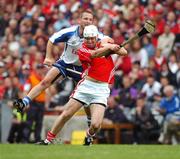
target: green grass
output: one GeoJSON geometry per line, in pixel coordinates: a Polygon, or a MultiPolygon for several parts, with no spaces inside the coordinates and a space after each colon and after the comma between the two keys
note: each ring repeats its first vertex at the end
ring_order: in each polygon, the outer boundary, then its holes
{"type": "Polygon", "coordinates": [[[180,147],[179,145],[175,146],[165,145],[93,145],[89,147],[85,147],[80,145],[56,145],[44,146],[25,144],[16,144],[12,145],[8,144],[0,144],[0,159],[180,159],[180,147]]]}

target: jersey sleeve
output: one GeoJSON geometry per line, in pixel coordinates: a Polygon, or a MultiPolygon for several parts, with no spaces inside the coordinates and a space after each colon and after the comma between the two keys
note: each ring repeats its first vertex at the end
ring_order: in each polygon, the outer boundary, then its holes
{"type": "Polygon", "coordinates": [[[84,48],[81,48],[77,50],[77,53],[81,62],[83,62],[90,63],[91,61],[91,54],[88,50],[84,48]]]}
{"type": "Polygon", "coordinates": [[[54,44],[61,42],[67,42],[72,35],[73,35],[75,31],[74,28],[67,28],[63,29],[53,34],[49,39],[49,40],[54,44]]]}
{"type": "Polygon", "coordinates": [[[91,54],[88,50],[84,48],[81,48],[77,50],[77,53],[79,57],[79,59],[81,62],[83,69],[84,70],[86,70],[88,67],[91,61],[91,54]]]}

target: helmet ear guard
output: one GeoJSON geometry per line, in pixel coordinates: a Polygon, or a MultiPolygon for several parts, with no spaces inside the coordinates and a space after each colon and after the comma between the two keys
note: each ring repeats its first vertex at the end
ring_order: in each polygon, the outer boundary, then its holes
{"type": "Polygon", "coordinates": [[[84,30],[83,34],[84,38],[93,37],[97,37],[98,33],[98,30],[96,26],[94,25],[88,25],[90,26],[86,26],[84,29],[84,30]]]}

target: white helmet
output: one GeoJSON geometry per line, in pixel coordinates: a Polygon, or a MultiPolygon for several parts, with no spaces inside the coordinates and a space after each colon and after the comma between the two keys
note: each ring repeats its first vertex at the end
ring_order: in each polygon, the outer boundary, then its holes
{"type": "Polygon", "coordinates": [[[83,35],[85,38],[88,37],[96,37],[98,34],[98,30],[96,26],[94,25],[88,25],[90,26],[86,26],[84,29],[83,35]]]}

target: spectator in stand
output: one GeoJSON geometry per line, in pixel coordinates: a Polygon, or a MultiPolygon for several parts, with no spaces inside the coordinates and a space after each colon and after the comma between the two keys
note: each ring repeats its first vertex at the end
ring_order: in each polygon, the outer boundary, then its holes
{"type": "Polygon", "coordinates": [[[173,10],[177,17],[177,19],[178,19],[180,7],[180,1],[176,1],[174,2],[174,6],[173,10]]]}
{"type": "Polygon", "coordinates": [[[4,94],[5,90],[5,88],[3,80],[4,79],[3,75],[5,71],[5,65],[3,61],[0,61],[0,100],[3,99],[4,94]]]}
{"type": "Polygon", "coordinates": [[[157,40],[159,36],[160,35],[164,32],[164,28],[165,24],[166,23],[164,17],[163,19],[164,13],[164,9],[162,5],[156,1],[154,5],[153,4],[153,8],[152,12],[149,12],[148,14],[151,18],[152,19],[153,19],[156,25],[156,29],[154,35],[153,33],[152,41],[155,47],[156,45],[157,47],[157,40]]]}
{"type": "Polygon", "coordinates": [[[112,38],[114,39],[114,43],[119,44],[119,45],[122,44],[123,40],[124,42],[124,38],[122,34],[120,29],[116,28],[117,29],[113,30],[112,38]]]}
{"type": "Polygon", "coordinates": [[[151,37],[147,36],[144,36],[142,41],[143,47],[147,52],[148,54],[149,60],[155,53],[155,48],[151,41],[151,37]]]}
{"type": "Polygon", "coordinates": [[[113,23],[112,25],[112,19],[106,19],[105,24],[103,27],[103,31],[102,31],[104,34],[109,36],[112,37],[112,33],[113,27],[112,28],[113,23]]]}
{"type": "Polygon", "coordinates": [[[175,55],[173,54],[171,54],[169,58],[168,65],[170,76],[169,74],[170,79],[168,80],[170,80],[170,84],[171,84],[176,87],[177,87],[177,83],[176,76],[178,69],[179,69],[177,60],[175,55]]]}
{"type": "Polygon", "coordinates": [[[140,66],[141,68],[148,67],[148,54],[144,48],[142,48],[140,40],[137,40],[131,43],[131,45],[130,50],[131,48],[130,52],[130,56],[132,60],[133,64],[135,61],[139,61],[140,62],[140,66]]]}
{"type": "Polygon", "coordinates": [[[175,38],[175,34],[170,31],[170,27],[167,23],[164,28],[164,33],[162,34],[158,37],[158,41],[157,48],[161,48],[162,50],[162,55],[167,58],[171,53],[173,46],[175,38]]]}
{"type": "Polygon", "coordinates": [[[20,93],[19,94],[20,90],[18,84],[19,86],[19,84],[16,77],[7,77],[5,78],[4,79],[4,84],[5,88],[3,96],[3,100],[8,107],[13,109],[12,110],[13,119],[12,117],[11,124],[12,124],[10,129],[8,138],[8,142],[13,143],[15,142],[18,143],[22,142],[22,137],[23,139],[22,133],[24,126],[24,122],[22,122],[21,117],[24,116],[19,113],[19,115],[16,110],[12,108],[12,101],[10,100],[13,98],[18,98],[20,93]],[[16,79],[16,83],[15,81],[16,79]],[[13,82],[14,80],[14,84],[13,82]]]}
{"type": "Polygon", "coordinates": [[[170,80],[170,72],[168,66],[168,64],[166,63],[162,65],[162,69],[160,73],[160,76],[167,76],[170,80]]]}
{"type": "Polygon", "coordinates": [[[108,99],[108,106],[106,110],[105,109],[105,113],[103,121],[104,124],[121,123],[126,122],[128,121],[124,114],[123,113],[121,108],[119,107],[115,97],[114,96],[110,96],[108,99]]]}
{"type": "Polygon", "coordinates": [[[174,10],[170,11],[172,12],[168,12],[167,16],[167,20],[166,23],[169,27],[170,32],[174,34],[180,34],[180,27],[178,23],[178,18],[179,18],[177,14],[177,18],[175,13],[174,10]]]}
{"type": "Polygon", "coordinates": [[[44,16],[39,16],[37,20],[38,20],[37,25],[38,25],[37,28],[38,29],[42,30],[44,32],[42,33],[46,35],[47,33],[46,20],[44,16]]]}
{"type": "Polygon", "coordinates": [[[176,6],[175,7],[175,3],[174,0],[168,0],[164,1],[163,5],[164,3],[164,8],[165,6],[167,10],[165,11],[169,13],[169,12],[174,11],[176,6]]]}
{"type": "Polygon", "coordinates": [[[18,31],[18,21],[15,19],[11,19],[9,22],[9,27],[11,31],[12,31],[14,35],[17,35],[18,31]]]}
{"type": "Polygon", "coordinates": [[[23,55],[23,53],[24,55],[29,48],[29,45],[27,40],[23,37],[21,37],[23,36],[19,37],[19,53],[20,55],[18,56],[22,57],[23,55]]]}
{"type": "Polygon", "coordinates": [[[140,66],[140,62],[137,61],[132,64],[132,68],[131,72],[128,73],[130,74],[128,74],[131,79],[132,85],[139,90],[140,89],[141,89],[143,84],[144,84],[146,80],[146,76],[147,76],[145,71],[143,71],[149,69],[147,68],[143,68],[143,70],[140,66]]]}
{"type": "MultiPolygon", "coordinates": [[[[176,40],[174,46],[173,50],[175,53],[177,60],[178,61],[180,61],[180,42],[178,42],[178,38],[176,38],[177,42],[176,40]]],[[[180,35],[180,34],[179,33],[179,35],[180,35]]]]}
{"type": "Polygon", "coordinates": [[[117,68],[116,72],[119,71],[123,71],[121,72],[125,75],[129,74],[132,69],[132,63],[131,58],[128,54],[127,56],[121,57],[117,57],[116,62],[116,68],[117,68]]]}
{"type": "Polygon", "coordinates": [[[23,64],[19,74],[19,80],[22,85],[24,85],[27,80],[28,79],[30,74],[30,70],[31,68],[29,64],[24,64],[24,66],[23,64]]]}
{"type": "Polygon", "coordinates": [[[14,85],[13,86],[12,79],[11,77],[7,77],[4,79],[5,91],[3,98],[7,100],[8,104],[8,105],[12,107],[12,103],[11,99],[14,98],[18,98],[19,96],[19,91],[20,91],[18,87],[14,85]]]}
{"type": "Polygon", "coordinates": [[[57,32],[58,31],[64,28],[70,27],[70,24],[68,20],[66,19],[65,18],[64,14],[63,13],[59,13],[58,18],[57,22],[56,20],[53,26],[55,31],[57,32]]]}
{"type": "Polygon", "coordinates": [[[161,84],[157,81],[156,80],[154,77],[155,76],[150,75],[150,77],[149,75],[145,84],[144,84],[142,88],[141,93],[146,95],[146,100],[147,98],[148,103],[147,103],[150,109],[152,109],[155,105],[156,107],[156,103],[158,100],[156,99],[159,99],[160,94],[161,84]]]}
{"type": "Polygon", "coordinates": [[[16,111],[18,110],[14,109],[13,108],[12,113],[13,117],[11,122],[11,126],[7,140],[10,143],[22,143],[23,141],[23,131],[25,126],[26,120],[26,113],[22,113],[22,114],[16,111]]]}
{"type": "Polygon", "coordinates": [[[168,77],[164,76],[161,76],[160,81],[161,85],[162,83],[161,92],[161,98],[165,96],[164,91],[163,91],[166,86],[169,85],[169,81],[168,77]]]}
{"type": "Polygon", "coordinates": [[[153,61],[155,66],[155,70],[158,70],[156,71],[161,72],[162,68],[162,65],[166,63],[167,62],[166,59],[162,54],[162,49],[161,48],[157,48],[155,53],[155,57],[154,55],[152,59],[153,61]]]}
{"type": "Polygon", "coordinates": [[[46,50],[46,46],[47,40],[46,36],[37,36],[35,40],[38,51],[39,51],[43,54],[45,55],[46,50]]]}
{"type": "MultiPolygon", "coordinates": [[[[25,143],[29,143],[30,141],[30,135],[32,131],[33,126],[34,124],[34,136],[35,142],[37,142],[41,140],[41,132],[43,119],[45,107],[46,107],[46,100],[49,98],[46,98],[46,92],[44,91],[41,93],[40,93],[30,105],[28,110],[27,111],[27,119],[25,127],[23,131],[24,140],[22,141],[25,143]]],[[[37,64],[29,76],[28,80],[27,81],[24,86],[24,94],[27,94],[31,88],[41,81],[41,80],[44,76],[46,72],[46,71],[45,67],[41,64],[37,64]]]]}
{"type": "Polygon", "coordinates": [[[133,7],[133,3],[132,5],[131,0],[123,0],[122,3],[122,4],[119,8],[120,11],[122,11],[124,19],[129,20],[129,16],[130,12],[133,7]]]}
{"type": "Polygon", "coordinates": [[[155,54],[152,58],[152,62],[154,66],[154,70],[156,77],[156,78],[159,82],[160,78],[160,75],[162,70],[162,66],[167,63],[166,59],[162,54],[162,49],[161,48],[157,48],[155,54]]]}
{"type": "Polygon", "coordinates": [[[143,68],[142,71],[143,76],[142,79],[144,82],[144,84],[147,80],[148,76],[152,75],[153,74],[153,70],[149,67],[145,68],[143,68]]]}
{"type": "Polygon", "coordinates": [[[163,91],[164,91],[165,97],[163,97],[160,104],[160,108],[158,109],[157,109],[160,113],[164,115],[163,129],[163,133],[164,137],[162,141],[164,142],[162,143],[171,144],[172,142],[172,137],[174,134],[179,143],[180,141],[180,137],[178,133],[180,130],[180,101],[179,97],[174,94],[174,88],[172,85],[168,85],[167,87],[166,85],[163,91]]]}
{"type": "Polygon", "coordinates": [[[139,95],[136,102],[135,112],[133,116],[132,121],[133,122],[135,126],[134,131],[134,142],[140,144],[149,144],[153,142],[151,141],[155,141],[156,144],[159,136],[159,127],[158,123],[154,118],[154,117],[151,112],[146,103],[146,99],[143,95],[139,95]]]}
{"type": "Polygon", "coordinates": [[[0,36],[4,36],[6,28],[8,27],[8,24],[10,19],[10,15],[7,11],[2,14],[2,18],[0,20],[0,25],[1,27],[0,32],[0,36]]]}
{"type": "Polygon", "coordinates": [[[123,87],[121,88],[119,93],[117,97],[116,96],[116,100],[117,100],[119,104],[121,109],[122,109],[124,114],[125,114],[128,119],[130,119],[131,118],[130,113],[131,109],[135,106],[136,96],[137,98],[137,93],[138,93],[136,88],[131,85],[131,78],[127,76],[123,76],[122,83],[123,87]]]}

